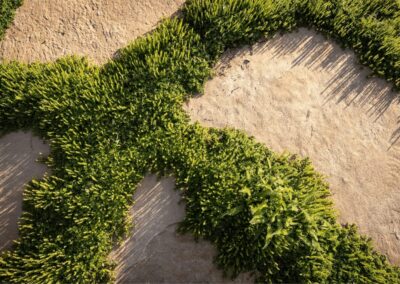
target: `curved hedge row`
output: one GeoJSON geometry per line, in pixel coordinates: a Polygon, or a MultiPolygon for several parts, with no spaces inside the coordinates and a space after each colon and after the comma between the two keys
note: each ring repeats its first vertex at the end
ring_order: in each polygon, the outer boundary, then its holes
{"type": "Polygon", "coordinates": [[[185,19],[202,37],[205,41],[209,52],[217,57],[227,48],[237,45],[250,43],[260,38],[260,36],[271,35],[280,30],[290,30],[300,25],[312,26],[339,41],[346,47],[353,49],[358,56],[361,63],[370,67],[377,75],[381,76],[394,83],[396,88],[400,88],[400,2],[395,0],[251,0],[238,1],[234,0],[188,0],[185,9],[185,19]]]}
{"type": "MultiPolygon", "coordinates": [[[[354,226],[341,227],[336,223],[329,196],[328,186],[307,160],[276,154],[239,131],[210,129],[190,124],[188,116],[182,109],[183,102],[192,93],[201,92],[204,82],[211,74],[211,65],[226,48],[246,42],[250,43],[265,34],[295,27],[300,15],[314,15],[308,1],[238,0],[192,0],[185,5],[183,19],[167,20],[151,34],[121,50],[117,58],[100,68],[89,65],[85,59],[70,57],[48,64],[31,64],[9,63],[0,65],[0,130],[4,132],[19,128],[32,128],[51,142],[52,153],[48,161],[54,175],[31,183],[25,191],[24,210],[20,227],[20,239],[13,250],[0,256],[0,282],[29,283],[87,283],[112,281],[113,266],[107,258],[112,246],[128,232],[127,214],[136,185],[147,171],[175,175],[186,204],[187,215],[179,230],[213,241],[219,251],[215,262],[231,276],[247,271],[253,271],[260,282],[400,283],[400,270],[388,264],[385,258],[373,250],[369,240],[358,235],[354,226]]],[[[321,28],[330,24],[321,20],[316,22],[321,28]]]]}

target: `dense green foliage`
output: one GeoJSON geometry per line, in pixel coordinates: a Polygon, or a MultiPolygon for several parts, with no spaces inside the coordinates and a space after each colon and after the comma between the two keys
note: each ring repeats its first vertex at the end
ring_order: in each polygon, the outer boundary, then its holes
{"type": "Polygon", "coordinates": [[[299,9],[301,22],[306,23],[310,23],[325,33],[340,40],[346,47],[350,47],[356,52],[360,59],[361,63],[368,65],[377,75],[385,77],[388,80],[393,82],[397,88],[400,88],[400,2],[396,0],[331,0],[327,1],[315,0],[309,1],[303,0],[303,9],[299,9]]]}
{"type": "Polygon", "coordinates": [[[241,1],[235,0],[216,0],[212,1],[206,0],[198,0],[196,1],[187,1],[184,11],[184,18],[202,37],[206,43],[208,52],[216,58],[227,48],[234,46],[251,43],[263,36],[270,35],[279,30],[284,29],[289,30],[297,25],[295,16],[296,8],[296,0],[284,0],[280,1],[268,0],[245,0],[241,1]]]}
{"type": "MultiPolygon", "coordinates": [[[[31,128],[51,142],[52,153],[48,161],[53,175],[31,183],[25,191],[24,210],[20,227],[20,238],[14,249],[0,256],[0,282],[31,283],[87,283],[111,281],[113,267],[107,258],[112,246],[128,231],[127,214],[137,182],[149,171],[176,175],[178,187],[186,201],[187,215],[179,230],[212,241],[219,250],[215,262],[231,276],[250,270],[263,282],[400,283],[400,271],[389,265],[384,256],[375,252],[367,239],[358,235],[354,226],[342,227],[336,223],[329,196],[328,186],[308,161],[289,155],[277,155],[239,131],[209,129],[191,123],[181,106],[189,95],[201,91],[204,81],[210,76],[212,64],[226,48],[255,41],[262,36],[283,29],[291,29],[301,22],[299,15],[323,30],[331,28],[330,18],[340,10],[323,1],[310,5],[305,1],[239,0],[195,0],[187,2],[182,19],[166,20],[156,31],[121,50],[116,58],[100,68],[89,65],[85,59],[67,57],[50,64],[31,64],[9,63],[0,65],[0,130],[4,132],[20,128],[31,128]]],[[[364,12],[349,19],[357,22],[364,12]]],[[[368,64],[374,66],[374,59],[368,58],[368,64]]],[[[390,25],[391,17],[387,16],[386,23],[390,25]]]]}
{"type": "Polygon", "coordinates": [[[22,0],[0,0],[0,40],[3,36],[5,31],[13,19],[15,11],[22,3],[22,0]]]}
{"type": "Polygon", "coordinates": [[[208,51],[216,57],[227,48],[234,45],[250,43],[257,39],[262,35],[267,36],[281,30],[290,30],[300,25],[311,26],[340,41],[344,46],[352,48],[356,53],[362,63],[370,67],[377,75],[381,76],[394,83],[395,87],[400,88],[400,2],[395,0],[262,0],[196,0],[190,1],[185,9],[185,18],[206,41],[208,51]]]}

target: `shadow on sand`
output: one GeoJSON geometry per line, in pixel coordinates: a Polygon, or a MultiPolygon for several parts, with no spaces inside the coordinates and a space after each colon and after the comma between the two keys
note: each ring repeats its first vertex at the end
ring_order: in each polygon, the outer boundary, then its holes
{"type": "MultiPolygon", "coordinates": [[[[273,56],[278,59],[294,53],[298,54],[291,63],[293,68],[299,65],[304,66],[313,70],[325,70],[330,71],[335,70],[335,75],[331,78],[322,94],[327,102],[334,101],[338,104],[343,102],[348,105],[355,104],[366,109],[367,114],[375,120],[379,119],[393,104],[400,105],[400,94],[393,90],[393,84],[386,82],[384,79],[374,76],[371,69],[362,65],[357,62],[351,50],[347,49],[340,53],[332,45],[330,40],[323,43],[319,40],[323,35],[311,29],[305,32],[306,28],[301,28],[301,33],[292,33],[290,37],[278,37],[273,40],[265,39],[250,47],[231,50],[220,61],[219,66],[228,66],[231,59],[249,52],[250,55],[257,54],[261,54],[267,50],[273,50],[273,56]],[[369,77],[369,81],[364,79],[369,77]],[[365,84],[360,84],[360,82],[365,82],[365,84]]],[[[400,138],[400,114],[399,116],[398,127],[393,133],[390,140],[392,146],[398,142],[400,138]]]]}
{"type": "Polygon", "coordinates": [[[13,242],[18,236],[18,220],[21,214],[22,206],[23,190],[26,184],[34,178],[42,178],[47,169],[45,165],[37,162],[37,158],[39,158],[41,154],[45,156],[49,154],[50,150],[48,145],[38,138],[33,136],[31,132],[14,132],[6,135],[0,138],[0,252],[4,250],[8,249],[12,246],[13,242]]]}
{"type": "MultiPolygon", "coordinates": [[[[134,196],[135,202],[131,209],[134,226],[129,237],[109,255],[117,264],[117,283],[216,283],[231,282],[230,279],[223,278],[223,273],[214,266],[213,261],[216,252],[212,244],[200,239],[197,243],[192,236],[178,234],[176,230],[179,224],[185,217],[185,206],[181,199],[180,193],[175,190],[175,180],[171,177],[158,180],[156,176],[148,175],[140,184],[134,196]]],[[[252,282],[248,275],[241,275],[235,282],[241,283],[252,282]]]]}

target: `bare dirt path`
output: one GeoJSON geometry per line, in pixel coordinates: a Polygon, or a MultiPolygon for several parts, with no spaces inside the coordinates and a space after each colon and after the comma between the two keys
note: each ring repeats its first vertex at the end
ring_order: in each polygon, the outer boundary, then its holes
{"type": "Polygon", "coordinates": [[[391,85],[380,79],[367,79],[370,70],[359,65],[353,52],[343,50],[336,44],[313,31],[301,28],[298,32],[278,36],[269,41],[245,48],[228,52],[216,68],[217,76],[207,83],[204,95],[189,101],[185,107],[193,121],[200,121],[204,126],[223,127],[227,126],[243,130],[279,153],[284,150],[310,157],[317,170],[326,175],[331,187],[334,201],[342,223],[357,223],[362,233],[371,237],[379,250],[388,256],[393,263],[400,264],[400,119],[399,94],[391,91],[391,85]]]}
{"type": "Polygon", "coordinates": [[[30,132],[24,132],[23,131],[8,134],[0,138],[0,252],[10,248],[13,242],[18,236],[18,227],[17,223],[22,211],[22,198],[25,185],[34,178],[42,178],[47,169],[46,165],[36,161],[41,156],[47,156],[50,151],[49,146],[40,139],[36,137],[30,132]]]}
{"type": "Polygon", "coordinates": [[[96,63],[100,64],[104,63],[119,49],[125,46],[136,38],[152,30],[162,18],[172,16],[184,2],[184,0],[73,0],[25,0],[23,5],[18,9],[13,23],[6,33],[5,37],[0,43],[0,59],[7,60],[16,60],[25,62],[40,61],[52,61],[65,55],[78,55],[87,56],[96,63]]]}

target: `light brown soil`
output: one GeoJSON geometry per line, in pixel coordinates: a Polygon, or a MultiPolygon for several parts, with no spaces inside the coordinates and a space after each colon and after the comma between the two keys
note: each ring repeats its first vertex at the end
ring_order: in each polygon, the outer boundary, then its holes
{"type": "Polygon", "coordinates": [[[391,85],[380,79],[367,79],[370,70],[359,65],[354,54],[347,50],[342,50],[339,46],[310,30],[300,28],[298,32],[277,36],[272,40],[249,47],[228,52],[216,68],[217,76],[206,84],[205,95],[189,101],[186,107],[193,121],[200,121],[204,126],[223,127],[228,126],[243,130],[276,151],[288,151],[310,157],[317,170],[325,174],[331,186],[334,201],[342,223],[356,223],[362,233],[371,237],[379,250],[388,256],[393,263],[400,264],[400,121],[399,94],[391,92],[391,85]]]}
{"type": "MultiPolygon", "coordinates": [[[[342,50],[336,45],[311,31],[302,28],[299,32],[277,37],[271,41],[228,53],[216,70],[220,75],[207,83],[205,95],[189,102],[187,108],[193,119],[209,126],[221,127],[230,126],[244,130],[276,151],[288,150],[311,158],[318,170],[328,175],[336,207],[340,213],[340,221],[359,224],[362,232],[372,237],[379,250],[388,255],[393,263],[400,264],[400,195],[399,191],[400,149],[400,130],[397,94],[389,92],[390,86],[381,80],[364,78],[370,70],[360,68],[351,52],[342,50]]],[[[67,54],[85,55],[98,64],[103,64],[120,48],[154,28],[160,19],[175,13],[184,0],[132,0],[126,1],[84,0],[25,0],[24,5],[18,10],[13,24],[0,44],[0,59],[25,61],[51,61],[67,54]]],[[[139,281],[164,282],[222,281],[221,274],[210,263],[215,251],[207,242],[194,243],[190,237],[175,234],[176,223],[183,219],[183,205],[178,205],[179,194],[173,190],[173,179],[164,179],[157,183],[154,177],[147,177],[135,196],[137,201],[132,211],[136,226],[132,236],[111,254],[118,264],[117,277],[119,282],[139,281]]],[[[26,134],[0,138],[0,244],[4,244],[0,249],[8,248],[17,235],[16,220],[20,213],[23,185],[36,175],[41,176],[45,170],[43,165],[35,163],[34,149],[19,144],[26,140],[26,134]]],[[[33,138],[33,145],[42,144],[33,138]]],[[[239,282],[246,282],[246,278],[239,278],[239,282]]]]}
{"type": "MultiPolygon", "coordinates": [[[[209,242],[203,241],[196,242],[190,235],[181,235],[176,232],[177,224],[182,221],[185,215],[185,207],[181,200],[179,192],[175,190],[175,182],[173,178],[164,178],[159,181],[155,175],[149,175],[141,182],[134,196],[135,203],[131,210],[134,226],[130,237],[118,248],[112,252],[111,257],[118,265],[116,271],[117,283],[220,283],[231,282],[230,279],[223,278],[223,274],[213,264],[213,258],[215,254],[215,249],[209,242]]],[[[250,283],[254,282],[249,276],[242,274],[232,283],[250,283]]]]}
{"type": "Polygon", "coordinates": [[[99,64],[105,63],[116,51],[138,37],[152,30],[162,18],[170,16],[177,11],[184,0],[71,0],[25,0],[23,5],[18,9],[13,24],[7,31],[4,39],[0,44],[0,59],[15,60],[26,62],[39,61],[52,61],[65,55],[86,55],[95,62],[99,64]]]}
{"type": "Polygon", "coordinates": [[[41,178],[45,173],[47,168],[45,164],[39,163],[36,160],[41,156],[47,156],[50,151],[48,145],[38,138],[33,136],[31,132],[16,132],[4,136],[0,138],[0,252],[10,248],[13,242],[18,236],[18,227],[17,223],[21,214],[23,190],[26,184],[34,178],[41,178]]]}
{"type": "MultiPolygon", "coordinates": [[[[77,0],[66,1],[56,0],[25,0],[24,5],[18,10],[13,24],[0,44],[0,58],[4,60],[16,60],[25,62],[42,61],[52,61],[62,56],[71,54],[87,56],[96,63],[103,64],[118,50],[136,38],[152,30],[163,17],[167,17],[176,12],[184,0],[152,0],[116,1],[96,0],[87,1],[77,0]]],[[[203,241],[195,242],[190,235],[181,236],[176,233],[177,223],[184,219],[184,208],[179,193],[174,190],[174,180],[170,178],[159,181],[153,176],[149,176],[141,184],[135,195],[136,202],[131,211],[135,224],[132,235],[109,256],[118,264],[116,271],[117,281],[121,283],[154,282],[184,283],[195,282],[229,282],[213,264],[215,249],[210,243],[203,241]]],[[[24,185],[34,177],[40,177],[45,170],[44,166],[33,162],[39,141],[22,133],[16,133],[0,139],[0,166],[1,236],[0,243],[9,248],[12,241],[17,238],[17,220],[21,213],[22,193],[24,185]],[[29,149],[27,142],[32,140],[33,149],[29,149]]],[[[241,283],[253,282],[248,275],[241,275],[237,281],[241,283]]]]}

